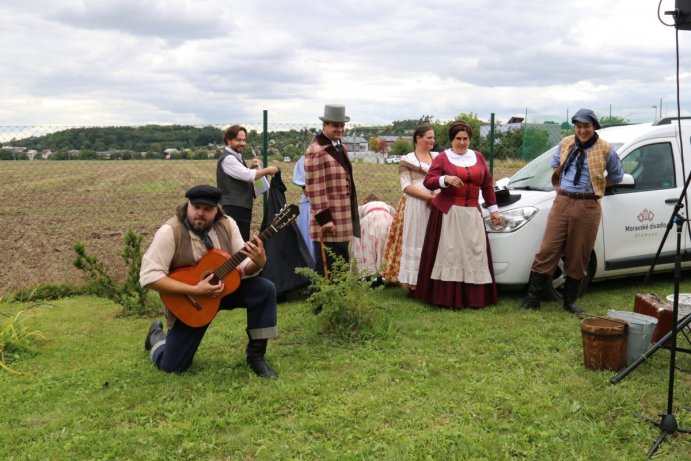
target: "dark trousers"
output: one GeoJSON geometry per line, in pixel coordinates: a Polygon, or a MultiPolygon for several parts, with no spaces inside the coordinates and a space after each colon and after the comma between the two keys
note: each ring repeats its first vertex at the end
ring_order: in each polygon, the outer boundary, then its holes
{"type": "MultiPolygon", "coordinates": [[[[324,242],[325,247],[333,252],[334,255],[343,258],[346,262],[350,262],[349,251],[349,242],[324,242]]],[[[315,270],[319,275],[324,276],[325,272],[324,271],[323,261],[321,247],[321,242],[313,241],[315,260],[315,270]]],[[[327,269],[330,274],[332,267],[334,258],[326,251],[327,269]]]]}
{"type": "Polygon", "coordinates": [[[245,208],[231,205],[223,205],[222,208],[225,214],[231,217],[237,224],[244,241],[248,241],[250,238],[250,228],[252,216],[252,209],[245,208]]]}
{"type": "MultiPolygon", "coordinates": [[[[221,299],[220,310],[231,310],[238,307],[243,307],[247,309],[247,333],[251,339],[269,339],[277,336],[277,324],[276,293],[274,284],[270,280],[258,276],[242,280],[237,290],[221,299]]],[[[162,371],[171,372],[182,372],[190,366],[208,327],[191,327],[178,320],[168,332],[165,343],[161,346],[152,350],[151,358],[154,365],[162,371]]]]}

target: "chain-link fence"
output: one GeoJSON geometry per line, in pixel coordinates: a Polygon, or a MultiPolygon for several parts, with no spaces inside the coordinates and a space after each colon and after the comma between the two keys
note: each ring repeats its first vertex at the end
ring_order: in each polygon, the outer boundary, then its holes
{"type": "MultiPolygon", "coordinates": [[[[135,127],[76,127],[50,126],[0,127],[0,167],[2,174],[0,185],[0,260],[0,296],[21,288],[47,283],[80,283],[82,275],[73,265],[75,243],[86,243],[87,251],[102,260],[117,279],[125,275],[125,265],[119,254],[123,247],[123,238],[129,229],[144,235],[145,248],[159,225],[173,214],[175,207],[184,201],[184,192],[194,184],[216,184],[216,159],[221,151],[224,125],[181,126],[152,126],[135,127]]],[[[248,146],[244,154],[263,157],[267,163],[280,167],[282,180],[287,186],[286,196],[288,203],[297,203],[301,190],[291,182],[295,162],[321,128],[320,124],[272,124],[248,123],[248,146]]],[[[372,128],[350,125],[344,141],[350,152],[359,199],[361,203],[370,193],[395,206],[401,194],[398,178],[398,164],[387,162],[388,150],[376,152],[369,149],[369,140],[373,135],[372,128]]],[[[509,175],[519,166],[515,162],[505,167],[494,162],[494,177],[499,178],[509,175]]],[[[263,207],[259,198],[254,207],[253,227],[257,230],[262,220],[263,207]]],[[[410,139],[405,134],[391,139],[410,139]]]]}

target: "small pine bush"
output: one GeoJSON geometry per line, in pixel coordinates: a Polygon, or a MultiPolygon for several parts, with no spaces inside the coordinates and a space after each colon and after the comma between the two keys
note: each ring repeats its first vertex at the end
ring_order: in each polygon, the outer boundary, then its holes
{"type": "Polygon", "coordinates": [[[151,296],[146,289],[139,285],[139,274],[141,266],[141,246],[142,236],[129,230],[124,239],[125,246],[120,254],[127,266],[127,276],[124,284],[118,284],[109,274],[104,264],[94,256],[87,253],[83,243],[77,243],[74,248],[77,255],[73,265],[85,273],[88,280],[86,291],[90,294],[110,299],[122,306],[121,316],[130,316],[147,317],[160,312],[161,304],[157,297],[151,296]]]}
{"type": "Polygon", "coordinates": [[[337,341],[350,343],[386,337],[391,334],[391,328],[379,314],[377,306],[372,297],[372,291],[380,288],[371,288],[371,283],[362,277],[356,265],[351,269],[342,257],[335,257],[328,281],[311,268],[297,268],[296,273],[310,279],[312,292],[306,302],[320,318],[320,332],[337,341]]]}

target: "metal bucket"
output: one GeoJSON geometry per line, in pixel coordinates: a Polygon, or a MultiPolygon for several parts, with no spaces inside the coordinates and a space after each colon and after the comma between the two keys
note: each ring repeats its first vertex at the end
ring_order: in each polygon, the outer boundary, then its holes
{"type": "Polygon", "coordinates": [[[625,321],[629,324],[627,344],[627,362],[629,363],[636,359],[641,355],[649,348],[654,331],[657,325],[657,319],[651,316],[627,311],[608,310],[608,317],[625,321]]]}

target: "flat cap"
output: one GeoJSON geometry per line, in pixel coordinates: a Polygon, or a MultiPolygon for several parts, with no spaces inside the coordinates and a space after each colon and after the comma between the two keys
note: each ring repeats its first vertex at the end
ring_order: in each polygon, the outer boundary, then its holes
{"type": "Polygon", "coordinates": [[[185,197],[193,204],[205,204],[213,206],[217,206],[219,204],[222,194],[221,190],[215,187],[207,185],[199,185],[193,187],[186,192],[185,197]]]}
{"type": "Polygon", "coordinates": [[[571,121],[575,124],[576,121],[589,124],[593,124],[595,129],[600,129],[601,127],[597,117],[593,111],[589,109],[579,109],[573,116],[571,121]]]}

